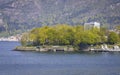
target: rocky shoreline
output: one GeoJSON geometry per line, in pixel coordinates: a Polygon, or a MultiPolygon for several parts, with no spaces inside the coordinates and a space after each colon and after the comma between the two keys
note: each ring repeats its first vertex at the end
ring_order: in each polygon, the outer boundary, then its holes
{"type": "Polygon", "coordinates": [[[36,47],[26,47],[22,46],[18,46],[13,50],[18,51],[36,51],[36,47]]]}
{"type": "Polygon", "coordinates": [[[52,51],[55,52],[60,51],[64,51],[68,52],[75,51],[75,48],[71,46],[41,46],[31,47],[19,46],[17,47],[13,50],[18,51],[33,51],[46,52],[52,51]]]}
{"type": "Polygon", "coordinates": [[[120,50],[119,46],[111,46],[114,48],[110,48],[106,45],[100,45],[103,47],[98,46],[100,47],[94,46],[96,47],[88,47],[87,49],[81,50],[78,49],[72,46],[29,46],[31,47],[27,46],[18,46],[13,50],[18,51],[32,51],[45,52],[56,52],[60,51],[67,52],[79,51],[83,51],[87,52],[85,51],[90,52],[88,51],[97,52],[120,52],[120,50]]]}

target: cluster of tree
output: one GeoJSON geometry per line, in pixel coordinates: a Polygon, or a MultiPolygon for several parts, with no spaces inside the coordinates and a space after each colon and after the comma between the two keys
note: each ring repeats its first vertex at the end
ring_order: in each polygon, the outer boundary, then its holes
{"type": "Polygon", "coordinates": [[[114,32],[109,32],[108,39],[108,43],[111,44],[116,44],[116,43],[120,44],[120,25],[119,25],[115,27],[114,32]]]}
{"type": "Polygon", "coordinates": [[[84,44],[93,45],[107,43],[114,44],[118,43],[118,42],[120,38],[118,34],[114,32],[107,32],[109,31],[104,28],[99,29],[97,28],[93,28],[89,30],[84,30],[84,27],[80,25],[74,26],[72,26],[64,24],[60,25],[62,24],[57,24],[59,25],[51,26],[45,26],[38,28],[36,28],[27,33],[24,33],[21,40],[22,45],[30,45],[34,46],[43,45],[68,45],[79,46],[80,44],[84,44]]]}

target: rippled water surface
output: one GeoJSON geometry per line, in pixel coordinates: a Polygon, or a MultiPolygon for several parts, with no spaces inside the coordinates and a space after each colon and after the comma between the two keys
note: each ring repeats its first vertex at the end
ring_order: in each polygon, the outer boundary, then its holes
{"type": "Polygon", "coordinates": [[[93,53],[88,52],[86,53],[64,53],[63,52],[51,53],[53,52],[49,53],[31,52],[12,51],[16,46],[21,45],[17,42],[0,42],[0,75],[120,75],[120,53],[115,52],[113,53],[93,53]]]}

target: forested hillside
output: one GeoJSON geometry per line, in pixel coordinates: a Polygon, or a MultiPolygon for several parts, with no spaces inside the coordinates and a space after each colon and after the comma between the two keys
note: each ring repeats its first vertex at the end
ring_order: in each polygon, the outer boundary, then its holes
{"type": "Polygon", "coordinates": [[[120,25],[120,0],[0,0],[0,33],[5,33],[12,34],[19,33],[23,31],[26,31],[33,28],[38,27],[45,25],[65,24],[74,25],[82,25],[86,22],[96,21],[102,23],[100,24],[105,25],[111,27],[112,27],[116,25],[120,25]]]}

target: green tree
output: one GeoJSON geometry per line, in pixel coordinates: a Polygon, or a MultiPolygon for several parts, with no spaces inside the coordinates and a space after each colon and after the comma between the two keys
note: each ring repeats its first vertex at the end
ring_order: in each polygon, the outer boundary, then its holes
{"type": "Polygon", "coordinates": [[[21,41],[22,43],[26,43],[26,45],[29,41],[32,45],[36,46],[37,45],[68,45],[79,46],[79,44],[89,44],[87,45],[102,43],[100,42],[105,42],[103,41],[105,38],[105,34],[102,30],[101,32],[100,29],[94,28],[90,30],[84,31],[84,30],[83,26],[72,26],[65,24],[57,24],[59,25],[51,26],[45,26],[38,28],[36,28],[32,30],[26,34],[24,34],[21,41]]]}
{"type": "Polygon", "coordinates": [[[38,39],[40,42],[40,44],[45,45],[48,37],[47,33],[49,28],[48,26],[44,26],[44,27],[39,28],[38,39]]]}
{"type": "Polygon", "coordinates": [[[81,38],[81,42],[87,44],[96,44],[98,42],[97,39],[99,40],[99,36],[98,35],[93,33],[89,31],[86,31],[82,34],[81,38]]]}
{"type": "MultiPolygon", "coordinates": [[[[76,46],[80,44],[82,39],[81,39],[84,32],[84,30],[83,26],[82,26],[78,25],[80,26],[75,26],[74,41],[74,45],[76,46]]],[[[72,35],[72,37],[73,37],[73,36],[72,35]]]]}
{"type": "Polygon", "coordinates": [[[106,28],[100,28],[102,29],[94,28],[90,31],[94,34],[95,37],[96,35],[97,40],[96,38],[96,43],[103,43],[107,42],[106,33],[107,32],[106,28]]]}
{"type": "Polygon", "coordinates": [[[27,46],[29,41],[29,33],[25,33],[22,35],[21,42],[22,46],[27,46]]]}
{"type": "MultiPolygon", "coordinates": [[[[116,29],[119,35],[119,39],[120,39],[120,25],[119,25],[115,27],[117,28],[116,29]]],[[[120,41],[119,41],[119,42],[120,42],[120,41]]]]}
{"type": "Polygon", "coordinates": [[[120,25],[119,25],[115,27],[117,30],[120,30],[120,25]]]}
{"type": "Polygon", "coordinates": [[[119,38],[118,34],[117,34],[114,32],[110,32],[108,38],[108,43],[111,44],[115,44],[119,42],[119,38]]]}

